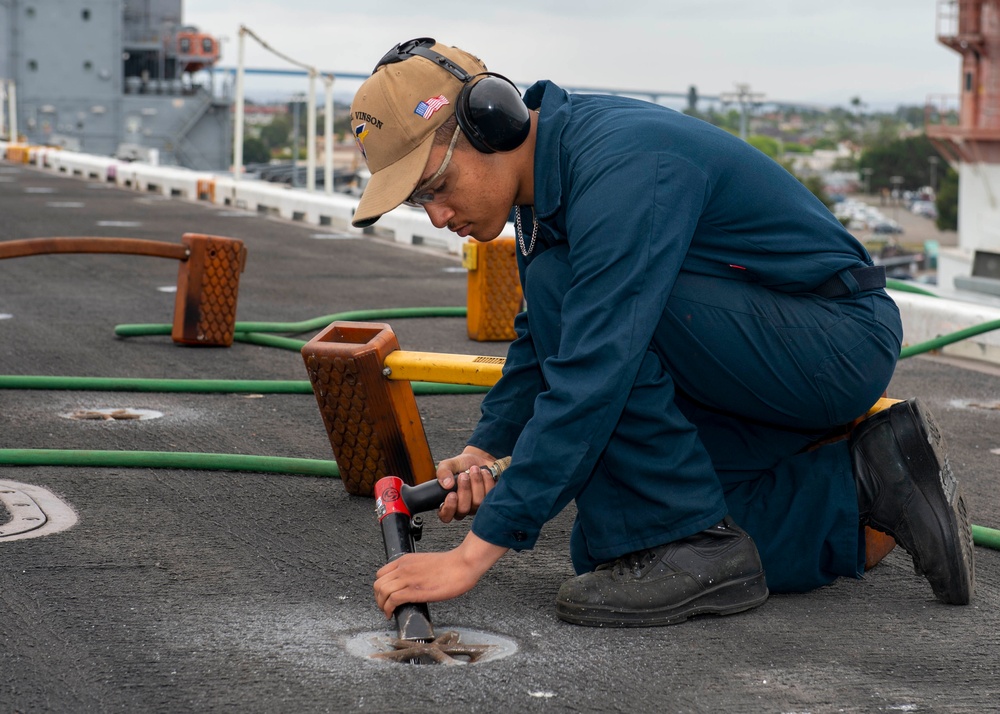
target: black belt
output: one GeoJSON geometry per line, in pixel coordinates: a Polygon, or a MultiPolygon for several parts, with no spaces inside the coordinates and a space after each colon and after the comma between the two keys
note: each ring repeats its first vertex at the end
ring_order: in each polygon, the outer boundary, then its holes
{"type": "Polygon", "coordinates": [[[815,294],[828,299],[843,297],[864,291],[883,288],[886,286],[886,279],[885,266],[862,266],[849,269],[835,275],[812,291],[815,294]],[[841,277],[844,273],[848,273],[857,285],[857,289],[852,289],[846,281],[841,277]]]}

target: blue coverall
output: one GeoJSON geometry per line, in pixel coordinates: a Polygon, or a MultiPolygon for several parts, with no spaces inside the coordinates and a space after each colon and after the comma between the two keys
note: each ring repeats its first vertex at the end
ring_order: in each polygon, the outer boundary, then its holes
{"type": "MultiPolygon", "coordinates": [[[[524,96],[529,108],[540,110],[534,159],[534,211],[539,223],[537,243],[527,257],[518,250],[519,271],[528,309],[518,317],[502,378],[483,400],[482,417],[468,443],[497,456],[512,454],[513,462],[479,508],[471,530],[488,542],[519,550],[533,547],[542,526],[574,499],[578,510],[570,543],[574,568],[581,573],[627,553],[680,539],[712,526],[728,514],[756,540],[772,592],[808,590],[863,571],[864,547],[848,445],[845,440],[810,450],[816,439],[862,415],[887,388],[903,336],[898,309],[882,289],[860,287],[851,270],[872,265],[868,252],[805,187],[780,165],[739,139],[704,122],[654,104],[619,97],[569,94],[551,82],[538,82],[524,96]],[[840,296],[819,296],[832,280],[842,288],[840,296]]],[[[523,208],[525,248],[530,244],[532,208],[523,208]]]]}

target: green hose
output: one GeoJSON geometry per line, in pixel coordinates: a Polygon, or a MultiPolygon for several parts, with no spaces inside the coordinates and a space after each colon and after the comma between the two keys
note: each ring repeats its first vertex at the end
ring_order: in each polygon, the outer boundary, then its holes
{"type": "MultiPolygon", "coordinates": [[[[967,328],[920,343],[903,348],[900,353],[900,359],[906,358],[927,352],[940,349],[950,344],[987,332],[1000,328],[1000,319],[967,328]]],[[[906,281],[893,280],[889,279],[886,285],[888,289],[918,294],[938,298],[941,296],[916,286],[906,281]]]]}
{"type": "Polygon", "coordinates": [[[900,359],[942,348],[949,344],[980,334],[1000,328],[1000,320],[995,320],[967,328],[920,343],[903,348],[900,353],[900,359]]]}
{"type": "Polygon", "coordinates": [[[28,466],[67,466],[161,468],[242,471],[293,474],[332,477],[341,477],[336,462],[299,458],[181,452],[79,450],[16,449],[0,449],[0,464],[28,466]]]}
{"type": "Polygon", "coordinates": [[[1000,550],[1000,530],[985,527],[973,524],[971,527],[973,535],[973,540],[976,545],[993,549],[1000,550]]]}
{"type": "Polygon", "coordinates": [[[0,389],[70,390],[93,391],[150,392],[216,393],[313,394],[311,384],[305,380],[235,380],[213,379],[156,379],[85,377],[14,375],[1,375],[0,380],[0,389]]]}
{"type": "MultiPolygon", "coordinates": [[[[0,449],[0,464],[20,466],[57,466],[151,468],[174,469],[215,470],[291,474],[340,478],[338,465],[333,461],[297,458],[184,452],[22,449],[0,449]]],[[[992,549],[1000,550],[1000,530],[971,525],[975,545],[992,549]]]]}
{"type": "Polygon", "coordinates": [[[887,279],[886,284],[886,289],[896,290],[902,292],[908,292],[933,297],[940,297],[940,296],[928,290],[919,287],[910,282],[891,279],[887,279]]]}
{"type": "MultiPolygon", "coordinates": [[[[158,379],[9,375],[0,375],[0,389],[76,390],[81,391],[165,392],[202,393],[302,394],[313,394],[312,386],[308,380],[235,380],[213,379],[158,379]]],[[[487,387],[469,385],[410,382],[415,395],[452,394],[480,394],[489,391],[487,387]]]]}
{"type": "MultiPolygon", "coordinates": [[[[282,332],[296,333],[324,327],[337,320],[350,321],[391,319],[409,317],[466,316],[466,307],[440,307],[436,308],[400,308],[380,310],[362,310],[333,314],[299,322],[282,323],[272,322],[237,322],[235,340],[248,343],[299,351],[305,345],[305,341],[253,333],[282,332]]],[[[1000,328],[1000,319],[971,327],[921,343],[903,348],[900,353],[900,359],[922,354],[974,336],[1000,328]]],[[[153,324],[117,325],[114,333],[119,336],[170,335],[171,325],[153,324]]],[[[887,288],[935,297],[940,296],[904,281],[887,280],[887,288]]]]}
{"type": "MultiPolygon", "coordinates": [[[[393,308],[350,311],[323,316],[297,322],[235,322],[235,332],[266,332],[301,333],[323,328],[335,321],[381,321],[392,319],[431,317],[466,317],[467,311],[466,307],[432,307],[428,308],[393,308]]],[[[156,324],[131,324],[115,326],[115,334],[123,337],[153,335],[170,335],[172,330],[172,325],[156,324]]]]}
{"type": "Polygon", "coordinates": [[[297,352],[300,352],[308,341],[257,332],[234,332],[234,341],[284,349],[297,352]]]}

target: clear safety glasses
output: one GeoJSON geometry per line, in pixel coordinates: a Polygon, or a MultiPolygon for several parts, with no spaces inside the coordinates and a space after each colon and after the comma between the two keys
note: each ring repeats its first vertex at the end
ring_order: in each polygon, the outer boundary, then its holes
{"type": "Polygon", "coordinates": [[[404,201],[405,206],[422,207],[429,204],[440,203],[446,199],[454,185],[454,177],[450,181],[439,181],[449,167],[454,150],[461,132],[461,127],[457,125],[442,163],[435,173],[426,181],[415,189],[408,199],[404,201]]]}

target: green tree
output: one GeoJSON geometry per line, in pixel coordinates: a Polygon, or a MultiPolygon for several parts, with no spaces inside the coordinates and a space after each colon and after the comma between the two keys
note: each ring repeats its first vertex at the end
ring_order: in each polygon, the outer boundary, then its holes
{"type": "Polygon", "coordinates": [[[747,142],[771,158],[777,160],[781,151],[781,148],[778,140],[768,136],[755,134],[748,137],[747,142]]]}
{"type": "Polygon", "coordinates": [[[278,116],[273,118],[270,123],[262,127],[260,134],[260,138],[266,147],[271,150],[279,149],[288,145],[291,131],[291,121],[288,117],[282,116],[278,116]]]}
{"type": "Polygon", "coordinates": [[[334,120],[334,132],[341,141],[346,137],[351,138],[353,134],[351,126],[351,114],[349,105],[335,105],[334,120]]]}
{"type": "Polygon", "coordinates": [[[731,133],[738,134],[740,123],[740,112],[735,109],[731,109],[724,113],[718,111],[713,108],[699,117],[718,127],[725,129],[731,133]]]}
{"type": "Polygon", "coordinates": [[[845,156],[836,158],[833,163],[832,168],[835,171],[852,171],[856,170],[857,166],[856,160],[849,156],[845,156]]]}
{"type": "Polygon", "coordinates": [[[857,125],[858,121],[857,117],[849,111],[841,107],[834,107],[829,112],[827,118],[833,125],[834,129],[826,132],[826,136],[835,143],[846,140],[857,142],[859,138],[859,134],[857,125]]]}
{"type": "Polygon", "coordinates": [[[833,201],[826,192],[823,180],[820,176],[813,175],[805,178],[797,177],[815,196],[829,208],[833,206],[833,201]]]}
{"type": "Polygon", "coordinates": [[[899,176],[903,179],[900,187],[904,189],[915,189],[928,185],[930,168],[928,157],[937,156],[940,163],[945,163],[925,135],[902,139],[895,139],[885,144],[877,145],[865,150],[859,160],[859,169],[872,168],[871,188],[876,191],[884,187],[890,187],[890,177],[899,176]]]}
{"type": "Polygon", "coordinates": [[[936,202],[938,217],[936,221],[937,227],[941,230],[958,230],[958,186],[959,180],[957,172],[949,167],[943,176],[937,193],[936,202]]]}
{"type": "Polygon", "coordinates": [[[896,118],[900,121],[915,127],[923,126],[925,119],[925,106],[899,106],[895,113],[896,118]]]}
{"type": "Polygon", "coordinates": [[[872,148],[889,145],[899,139],[901,126],[899,121],[895,117],[888,115],[879,115],[867,124],[862,136],[863,146],[872,148]]]}
{"type": "Polygon", "coordinates": [[[244,163],[267,163],[270,159],[270,152],[268,148],[261,139],[252,137],[246,137],[243,143],[243,157],[244,163]]]}

